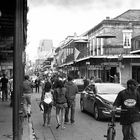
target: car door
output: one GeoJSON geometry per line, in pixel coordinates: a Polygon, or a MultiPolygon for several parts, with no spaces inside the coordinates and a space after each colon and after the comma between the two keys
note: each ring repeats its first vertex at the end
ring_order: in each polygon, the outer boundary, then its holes
{"type": "Polygon", "coordinates": [[[88,96],[88,111],[91,113],[93,113],[94,108],[94,104],[96,99],[95,100],[96,94],[96,90],[95,85],[90,85],[90,90],[88,96]]]}
{"type": "Polygon", "coordinates": [[[90,86],[87,86],[83,92],[83,97],[84,107],[88,112],[89,108],[89,92],[91,91],[90,86]]]}

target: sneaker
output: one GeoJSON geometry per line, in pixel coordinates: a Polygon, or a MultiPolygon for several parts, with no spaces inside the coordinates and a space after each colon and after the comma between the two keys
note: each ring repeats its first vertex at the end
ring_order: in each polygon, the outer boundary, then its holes
{"type": "Polygon", "coordinates": [[[62,126],[61,129],[63,130],[67,127],[62,126]]]}
{"type": "Polygon", "coordinates": [[[52,126],[50,125],[52,124],[47,124],[48,127],[52,126]]]}
{"type": "Polygon", "coordinates": [[[69,124],[69,122],[64,122],[64,124],[69,124]]]}
{"type": "Polygon", "coordinates": [[[31,117],[31,114],[29,113],[27,113],[28,117],[31,117]]]}
{"type": "Polygon", "coordinates": [[[74,124],[75,122],[76,121],[72,121],[71,124],[74,124]]]}
{"type": "Polygon", "coordinates": [[[60,126],[60,125],[59,123],[56,128],[57,130],[60,126]]]}

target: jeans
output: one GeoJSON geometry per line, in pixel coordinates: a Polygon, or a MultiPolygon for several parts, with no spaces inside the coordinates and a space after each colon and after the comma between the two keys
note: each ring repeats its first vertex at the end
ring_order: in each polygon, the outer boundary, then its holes
{"type": "Polygon", "coordinates": [[[122,130],[123,136],[123,140],[129,140],[130,139],[131,131],[131,125],[122,125],[122,130]]]}
{"type": "Polygon", "coordinates": [[[24,94],[24,105],[23,106],[24,110],[24,114],[27,115],[29,113],[30,115],[31,111],[31,94],[24,94]]]}
{"type": "Polygon", "coordinates": [[[136,122],[132,123],[131,127],[132,126],[133,137],[136,138],[133,140],[140,140],[140,122],[136,122]]]}
{"type": "Polygon", "coordinates": [[[140,122],[135,122],[129,125],[122,125],[123,140],[140,140],[140,132],[139,134],[140,130],[140,122]]]}
{"type": "Polygon", "coordinates": [[[70,119],[71,123],[74,123],[75,121],[75,100],[71,100],[69,101],[68,102],[68,107],[66,107],[65,112],[65,122],[69,122],[69,111],[71,111],[71,114],[70,119]]]}
{"type": "Polygon", "coordinates": [[[37,84],[36,86],[36,93],[39,93],[39,88],[40,88],[37,84]]]}
{"type": "Polygon", "coordinates": [[[8,98],[8,90],[6,89],[2,89],[2,101],[6,100],[7,102],[8,98]]]}

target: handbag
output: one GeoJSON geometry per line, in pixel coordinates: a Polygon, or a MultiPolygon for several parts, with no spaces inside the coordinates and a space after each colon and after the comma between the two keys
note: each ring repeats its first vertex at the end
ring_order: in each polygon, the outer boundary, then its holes
{"type": "Polygon", "coordinates": [[[41,111],[44,111],[44,108],[42,100],[39,104],[39,107],[41,111]]]}

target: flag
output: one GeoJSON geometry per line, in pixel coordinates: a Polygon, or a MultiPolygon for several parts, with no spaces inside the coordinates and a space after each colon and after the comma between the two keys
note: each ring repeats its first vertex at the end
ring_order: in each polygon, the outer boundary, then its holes
{"type": "Polygon", "coordinates": [[[76,60],[80,53],[80,51],[79,50],[75,48],[74,55],[74,60],[76,60]]]}

